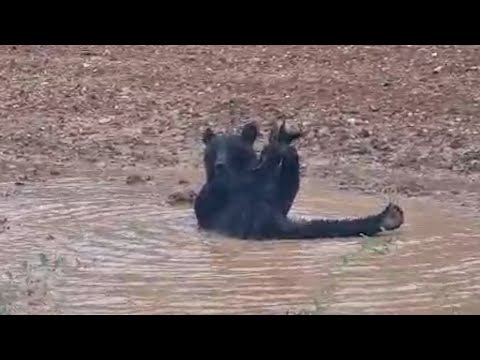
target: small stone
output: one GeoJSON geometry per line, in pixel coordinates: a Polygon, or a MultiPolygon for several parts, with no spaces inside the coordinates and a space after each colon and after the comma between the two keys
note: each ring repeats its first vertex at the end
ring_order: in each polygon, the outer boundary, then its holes
{"type": "Polygon", "coordinates": [[[145,182],[145,181],[142,176],[141,176],[137,174],[132,174],[134,175],[129,175],[126,180],[126,184],[129,185],[133,185],[145,182]]]}
{"type": "Polygon", "coordinates": [[[98,123],[101,124],[106,124],[110,122],[111,122],[112,119],[107,117],[103,118],[102,118],[98,120],[98,123]]]}
{"type": "Polygon", "coordinates": [[[184,190],[179,190],[174,192],[168,196],[167,203],[171,205],[180,204],[182,203],[193,204],[194,201],[197,195],[195,191],[191,189],[186,189],[184,190]]]}
{"type": "Polygon", "coordinates": [[[370,131],[364,128],[359,132],[359,134],[358,135],[363,138],[371,137],[369,136],[371,135],[370,131]]]}
{"type": "Polygon", "coordinates": [[[459,139],[457,139],[453,140],[450,144],[450,147],[453,149],[458,149],[462,147],[463,146],[463,142],[459,139]]]}
{"type": "Polygon", "coordinates": [[[440,72],[443,68],[443,66],[436,66],[438,67],[434,68],[432,72],[435,74],[441,73],[440,72]]]}

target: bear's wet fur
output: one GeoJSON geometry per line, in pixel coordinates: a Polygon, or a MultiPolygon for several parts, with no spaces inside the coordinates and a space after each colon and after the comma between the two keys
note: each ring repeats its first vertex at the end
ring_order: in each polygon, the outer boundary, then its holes
{"type": "Polygon", "coordinates": [[[252,147],[259,133],[256,123],[249,123],[244,126],[239,134],[215,134],[210,128],[203,133],[203,141],[205,145],[204,162],[207,179],[195,201],[194,208],[199,227],[204,230],[213,231],[231,237],[245,239],[307,239],[361,236],[371,236],[386,230],[395,230],[404,223],[403,211],[399,206],[391,203],[380,213],[363,218],[331,220],[322,219],[305,221],[292,221],[287,216],[299,189],[300,169],[298,153],[291,143],[302,134],[287,132],[283,123],[280,128],[274,127],[270,134],[269,142],[263,149],[259,158],[252,147]]]}

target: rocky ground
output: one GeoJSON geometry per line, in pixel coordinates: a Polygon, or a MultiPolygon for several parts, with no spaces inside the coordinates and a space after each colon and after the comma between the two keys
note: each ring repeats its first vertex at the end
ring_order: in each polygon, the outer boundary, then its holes
{"type": "Polygon", "coordinates": [[[257,120],[266,133],[272,121],[287,120],[288,125],[302,130],[307,134],[298,144],[307,175],[328,178],[339,186],[377,192],[391,185],[405,195],[461,196],[464,203],[478,204],[480,164],[480,46],[0,46],[0,173],[2,180],[18,184],[46,179],[88,169],[103,172],[109,169],[144,169],[177,165],[198,166],[201,160],[200,132],[209,125],[221,130],[232,129],[247,121],[257,120]]]}

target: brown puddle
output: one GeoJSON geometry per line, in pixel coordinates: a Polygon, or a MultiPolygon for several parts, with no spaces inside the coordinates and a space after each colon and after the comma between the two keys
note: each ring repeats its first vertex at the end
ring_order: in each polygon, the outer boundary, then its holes
{"type": "MultiPolygon", "coordinates": [[[[329,281],[319,293],[324,299],[322,313],[375,314],[480,314],[480,222],[470,219],[474,214],[452,217],[454,209],[450,209],[450,213],[433,208],[432,203],[417,200],[409,200],[407,208],[409,219],[400,239],[388,246],[388,251],[378,255],[378,246],[369,249],[368,244],[355,255],[343,258],[342,264],[333,269],[329,281]]],[[[372,238],[369,243],[376,243],[372,238]]]]}
{"type": "MultiPolygon", "coordinates": [[[[480,308],[475,304],[480,286],[479,226],[464,216],[455,217],[425,200],[402,200],[408,221],[400,231],[374,240],[384,242],[393,238],[388,254],[380,254],[361,248],[369,239],[261,242],[227,239],[197,231],[193,210],[187,206],[172,207],[163,203],[168,194],[177,187],[173,171],[155,174],[156,185],[127,186],[123,178],[112,181],[102,181],[85,178],[59,179],[42,184],[28,184],[20,189],[18,194],[5,199],[1,215],[9,218],[10,229],[0,234],[0,269],[15,274],[23,261],[37,261],[39,253],[62,257],[66,260],[48,290],[55,305],[53,312],[77,314],[97,313],[162,314],[279,314],[313,307],[313,299],[316,295],[324,313],[409,313],[462,311],[462,305],[471,313],[480,308]]],[[[364,215],[380,210],[386,203],[382,198],[327,190],[322,184],[305,181],[291,216],[328,217],[364,215]]]]}

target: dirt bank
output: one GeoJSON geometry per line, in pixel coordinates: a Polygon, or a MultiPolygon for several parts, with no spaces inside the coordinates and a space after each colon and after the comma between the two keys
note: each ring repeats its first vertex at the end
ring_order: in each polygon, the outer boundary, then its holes
{"type": "Polygon", "coordinates": [[[2,177],[9,181],[33,181],[66,174],[83,169],[138,168],[164,167],[179,164],[198,165],[200,161],[199,131],[209,124],[221,129],[229,129],[254,118],[267,130],[270,121],[282,119],[308,133],[298,146],[309,174],[333,179],[341,187],[378,191],[387,185],[395,185],[405,194],[478,192],[478,175],[480,171],[479,111],[480,95],[480,47],[475,46],[99,46],[1,46],[0,52],[0,169],[2,177]]]}

